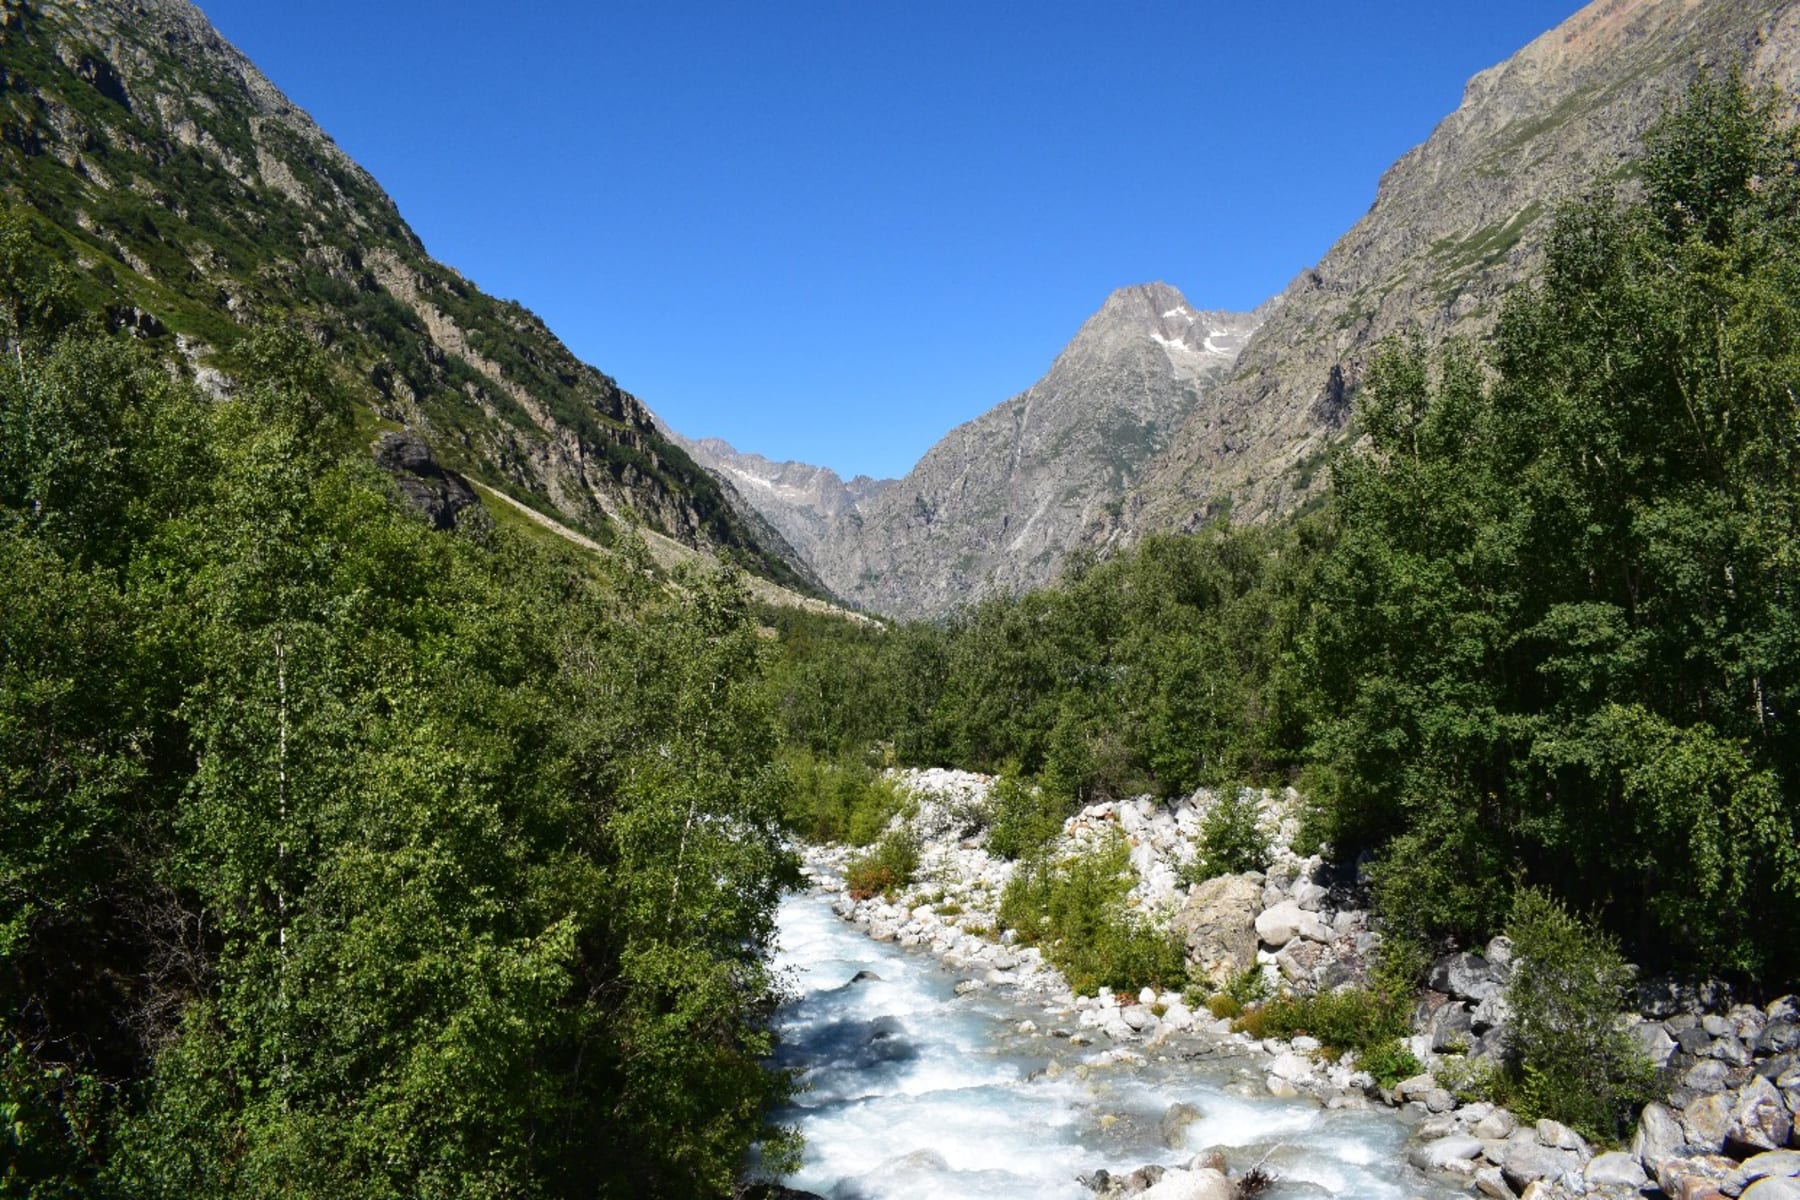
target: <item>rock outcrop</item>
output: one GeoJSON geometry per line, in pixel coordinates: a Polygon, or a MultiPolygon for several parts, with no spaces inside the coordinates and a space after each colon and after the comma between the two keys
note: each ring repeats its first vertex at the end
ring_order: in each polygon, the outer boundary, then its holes
{"type": "Polygon", "coordinates": [[[1383,175],[1371,210],[1317,264],[1290,283],[1244,349],[1228,382],[1206,393],[1121,507],[1101,513],[1084,535],[1091,546],[1120,545],[1148,532],[1188,529],[1227,510],[1234,520],[1259,520],[1295,510],[1324,482],[1324,452],[1344,429],[1354,391],[1379,340],[1412,329],[1434,343],[1454,335],[1481,336],[1491,328],[1503,295],[1535,270],[1554,209],[1589,188],[1619,183],[1623,161],[1640,150],[1643,132],[1705,63],[1722,70],[1742,62],[1750,78],[1800,92],[1800,3],[1745,4],[1737,0],[1596,0],[1504,62],[1470,79],[1460,107],[1383,175]]]}

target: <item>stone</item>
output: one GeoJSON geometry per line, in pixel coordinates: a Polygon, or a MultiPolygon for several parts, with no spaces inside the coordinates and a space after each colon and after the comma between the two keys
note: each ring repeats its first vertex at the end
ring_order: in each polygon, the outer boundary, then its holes
{"type": "Polygon", "coordinates": [[[1300,1054],[1289,1052],[1278,1056],[1269,1064],[1268,1071],[1271,1076],[1293,1082],[1304,1082],[1313,1079],[1317,1072],[1311,1060],[1300,1054]]]}
{"type": "Polygon", "coordinates": [[[1627,1152],[1614,1151],[1599,1155],[1592,1159],[1583,1170],[1583,1177],[1591,1185],[1603,1187],[1620,1187],[1635,1190],[1642,1188],[1648,1181],[1648,1177],[1637,1159],[1627,1152]]]}
{"type": "Polygon", "coordinates": [[[1465,953],[1443,957],[1434,963],[1426,981],[1430,988],[1460,999],[1479,1001],[1490,999],[1499,994],[1503,986],[1502,973],[1479,954],[1465,953]]]}
{"type": "Polygon", "coordinates": [[[1506,1182],[1503,1174],[1498,1167],[1486,1166],[1476,1170],[1473,1182],[1476,1191],[1490,1200],[1513,1200],[1514,1193],[1506,1182]]]}
{"type": "Polygon", "coordinates": [[[1507,1181],[1518,1191],[1538,1180],[1548,1180],[1553,1182],[1566,1173],[1581,1168],[1580,1158],[1574,1152],[1539,1145],[1532,1141],[1515,1140],[1505,1143],[1498,1163],[1507,1181]]]}
{"type": "Polygon", "coordinates": [[[1746,1187],[1757,1180],[1767,1177],[1792,1177],[1800,1174],[1800,1151],[1788,1150],[1777,1150],[1754,1155],[1743,1162],[1724,1188],[1728,1194],[1746,1187]]]}
{"type": "Polygon", "coordinates": [[[1790,1052],[1800,1048],[1800,1021],[1781,1017],[1770,1019],[1753,1044],[1757,1053],[1765,1056],[1790,1052]]]}
{"type": "Polygon", "coordinates": [[[1736,1172],[1737,1165],[1734,1160],[1717,1155],[1701,1155],[1690,1157],[1674,1157],[1663,1160],[1656,1165],[1656,1177],[1658,1185],[1671,1200],[1701,1200],[1710,1195],[1721,1195],[1720,1186],[1736,1172]]]}
{"type": "Polygon", "coordinates": [[[1121,1010],[1121,1020],[1133,1031],[1141,1031],[1154,1022],[1155,1018],[1148,1008],[1140,1004],[1135,1004],[1121,1010]]]}
{"type": "Polygon", "coordinates": [[[1447,1090],[1442,1088],[1434,1088],[1425,1094],[1423,1101],[1428,1111],[1435,1114],[1447,1113],[1453,1110],[1455,1106],[1455,1096],[1447,1090]]]}
{"type": "Polygon", "coordinates": [[[1469,1008],[1459,1003],[1450,1003],[1442,1006],[1434,1016],[1431,1029],[1431,1048],[1434,1053],[1463,1052],[1474,1042],[1473,1015],[1469,1008]]]}
{"type": "Polygon", "coordinates": [[[1740,1200],[1800,1200],[1800,1179],[1783,1176],[1769,1176],[1755,1181],[1747,1186],[1741,1194],[1740,1200]]]}
{"type": "Polygon", "coordinates": [[[1194,888],[1183,906],[1171,921],[1171,930],[1184,940],[1188,962],[1215,985],[1221,985],[1256,963],[1258,933],[1254,924],[1261,906],[1261,883],[1251,875],[1227,875],[1208,880],[1194,888]]]}
{"type": "Polygon", "coordinates": [[[1695,1100],[1682,1110],[1681,1123],[1688,1144],[1707,1153],[1716,1153],[1723,1147],[1726,1131],[1732,1123],[1736,1098],[1732,1093],[1722,1092],[1695,1100]]]}
{"type": "Polygon", "coordinates": [[[1317,917],[1306,913],[1293,900],[1287,900],[1265,910],[1255,918],[1254,926],[1257,937],[1265,945],[1275,949],[1282,948],[1299,935],[1302,925],[1315,922],[1317,917]]]}
{"type": "Polygon", "coordinates": [[[1676,1051],[1677,1045],[1660,1023],[1645,1022],[1632,1027],[1631,1034],[1634,1042],[1652,1064],[1659,1069],[1666,1067],[1676,1051]]]}
{"type": "Polygon", "coordinates": [[[1517,1127],[1517,1122],[1513,1114],[1504,1109],[1496,1109],[1476,1122],[1470,1131],[1472,1135],[1485,1141],[1503,1140],[1511,1136],[1517,1127]]]}
{"type": "Polygon", "coordinates": [[[1205,1168],[1193,1170],[1171,1170],[1154,1186],[1140,1194],[1139,1200],[1233,1200],[1234,1188],[1222,1171],[1205,1168]]]}
{"type": "Polygon", "coordinates": [[[1653,1102],[1646,1105],[1641,1114],[1638,1126],[1630,1145],[1630,1152],[1652,1170],[1659,1160],[1677,1155],[1685,1144],[1685,1135],[1678,1119],[1664,1104],[1653,1102]]]}
{"type": "Polygon", "coordinates": [[[1697,1057],[1706,1057],[1711,1047],[1713,1037],[1700,1025],[1694,1025],[1679,1031],[1674,1037],[1682,1052],[1697,1057]]]}
{"type": "Polygon", "coordinates": [[[1408,1153],[1408,1160],[1418,1169],[1428,1171],[1447,1171],[1456,1170],[1449,1164],[1462,1163],[1467,1168],[1458,1173],[1471,1174],[1473,1161],[1481,1157],[1484,1147],[1479,1139],[1465,1135],[1450,1135],[1415,1147],[1408,1153]]]}
{"type": "Polygon", "coordinates": [[[1729,1086],[1730,1066],[1724,1062],[1709,1057],[1697,1062],[1682,1077],[1682,1085],[1702,1095],[1708,1095],[1725,1090],[1729,1086]]]}
{"type": "Polygon", "coordinates": [[[1736,1093],[1736,1102],[1724,1135],[1725,1144],[1733,1150],[1742,1153],[1775,1150],[1786,1146],[1793,1132],[1793,1121],[1779,1091],[1767,1079],[1757,1076],[1736,1093]]]}
{"type": "Polygon", "coordinates": [[[1401,1081],[1393,1087],[1395,1094],[1403,1101],[1421,1100],[1427,1092],[1437,1088],[1436,1080],[1429,1074],[1420,1074],[1401,1081]]]}
{"type": "Polygon", "coordinates": [[[1751,1065],[1752,1055],[1748,1046],[1735,1036],[1727,1035],[1715,1039],[1708,1051],[1708,1057],[1723,1062],[1730,1066],[1741,1067],[1751,1065]]]}
{"type": "Polygon", "coordinates": [[[1160,1130],[1163,1144],[1170,1149],[1181,1149],[1185,1143],[1185,1133],[1188,1126],[1200,1119],[1201,1113],[1193,1105],[1183,1102],[1176,1102],[1168,1107],[1160,1121],[1160,1130]]]}
{"type": "Polygon", "coordinates": [[[1536,1140],[1543,1146],[1580,1152],[1586,1150],[1586,1143],[1577,1133],[1564,1124],[1548,1119],[1541,1119],[1536,1122],[1534,1129],[1536,1140]]]}

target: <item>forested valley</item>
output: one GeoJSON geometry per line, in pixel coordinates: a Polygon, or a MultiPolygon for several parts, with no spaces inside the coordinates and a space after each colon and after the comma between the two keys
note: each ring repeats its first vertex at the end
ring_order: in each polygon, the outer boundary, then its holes
{"type": "Polygon", "coordinates": [[[983,600],[943,625],[878,626],[755,606],[731,577],[660,573],[635,549],[597,557],[498,520],[436,533],[368,459],[369,433],[316,344],[275,328],[241,346],[236,394],[212,400],[76,302],[68,265],[25,216],[0,231],[0,922],[6,1194],[134,1197],[724,1195],[754,1141],[777,1166],[794,1139],[764,1119],[789,1082],[763,1065],[778,984],[766,965],[777,895],[796,878],[791,838],[874,840],[862,799],[887,764],[952,765],[1002,774],[1008,809],[993,815],[1019,850],[1093,798],[1291,782],[1307,797],[1309,837],[1371,870],[1383,931],[1397,945],[1472,945],[1500,929],[1519,894],[1551,896],[1648,968],[1726,976],[1757,992],[1800,981],[1800,845],[1795,826],[1800,692],[1800,143],[1768,97],[1714,78],[1657,127],[1625,199],[1599,192],[1561,213],[1539,282],[1510,298],[1491,346],[1390,344],[1372,370],[1322,506],[1279,527],[1215,526],[1074,566],[1057,588],[983,600]]]}

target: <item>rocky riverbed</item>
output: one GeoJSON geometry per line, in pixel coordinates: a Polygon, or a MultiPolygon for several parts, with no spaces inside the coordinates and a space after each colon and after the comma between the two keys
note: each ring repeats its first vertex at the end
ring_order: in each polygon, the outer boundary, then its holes
{"type": "MultiPolygon", "coordinates": [[[[1386,1090],[1350,1061],[1324,1062],[1311,1038],[1254,1040],[1173,992],[1078,997],[1038,950],[996,933],[998,902],[1014,866],[985,852],[981,816],[990,779],[965,772],[903,771],[897,781],[918,800],[908,820],[921,841],[921,865],[914,885],[892,899],[854,899],[842,890],[841,873],[850,853],[836,848],[811,851],[808,867],[816,888],[834,895],[833,911],[871,939],[929,955],[955,976],[950,993],[966,1005],[991,997],[1032,1010],[1013,1025],[1013,1039],[1080,1055],[1083,1070],[1229,1061],[1236,1082],[1270,1098],[1309,1103],[1325,1113],[1391,1107],[1409,1131],[1405,1160],[1425,1181],[1502,1200],[1535,1200],[1662,1191],[1676,1200],[1800,1200],[1800,1149],[1791,1149],[1800,1097],[1800,1002],[1789,996],[1764,1006],[1734,1005],[1720,985],[1684,986],[1661,980],[1644,988],[1644,1012],[1621,1017],[1670,1083],[1667,1102],[1648,1106],[1630,1147],[1602,1152],[1554,1121],[1523,1122],[1490,1104],[1462,1102],[1453,1089],[1479,1061],[1496,1059],[1503,1049],[1511,952],[1505,940],[1435,962],[1417,1008],[1412,1048],[1427,1070],[1386,1090]]],[[[1255,796],[1273,847],[1267,870],[1183,885],[1182,874],[1215,797],[1204,790],[1171,804],[1143,798],[1092,805],[1065,823],[1058,852],[1077,854],[1115,836],[1125,838],[1136,880],[1129,901],[1150,921],[1182,937],[1192,969],[1219,984],[1254,966],[1270,987],[1310,992],[1362,983],[1379,944],[1352,872],[1294,851],[1299,799],[1291,792],[1255,796]]],[[[1091,1191],[1152,1197],[1224,1195],[1225,1177],[1203,1146],[1190,1160],[1151,1163],[1139,1174],[1097,1168],[1084,1174],[1091,1191]]]]}

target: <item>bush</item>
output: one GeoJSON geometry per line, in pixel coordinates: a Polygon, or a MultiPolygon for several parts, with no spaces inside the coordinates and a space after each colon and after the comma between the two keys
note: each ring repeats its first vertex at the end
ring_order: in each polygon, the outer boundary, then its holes
{"type": "Polygon", "coordinates": [[[1636,1110],[1655,1096],[1655,1071],[1617,1021],[1634,974],[1609,937],[1591,928],[1541,891],[1525,887],[1516,893],[1506,932],[1513,942],[1516,964],[1505,994],[1512,1014],[1508,1027],[1507,1067],[1516,1107],[1527,1118],[1550,1117],[1573,1127],[1592,1140],[1613,1142],[1630,1133],[1636,1110]]]}
{"type": "Polygon", "coordinates": [[[1220,1019],[1235,1019],[1244,1012],[1244,1005],[1226,992],[1218,992],[1206,1000],[1206,1008],[1213,1017],[1220,1019]]]}
{"type": "Polygon", "coordinates": [[[846,843],[853,846],[868,846],[880,836],[895,814],[903,810],[905,802],[894,786],[863,763],[852,759],[826,763],[805,750],[788,755],[789,792],[783,815],[785,825],[803,839],[817,843],[846,843]]]}
{"type": "Polygon", "coordinates": [[[1002,772],[989,793],[989,834],[987,844],[988,852],[1007,859],[1017,859],[1028,856],[1053,840],[1060,832],[1066,815],[1067,803],[1046,789],[1025,784],[1012,770],[1002,772]]]}
{"type": "Polygon", "coordinates": [[[1264,1024],[1270,1035],[1290,1038],[1303,1033],[1338,1051],[1364,1051],[1393,1041],[1408,1032],[1408,1013],[1404,1002],[1367,989],[1353,989],[1310,996],[1282,996],[1263,1006],[1264,1024]]]}
{"type": "Polygon", "coordinates": [[[1056,862],[1040,857],[1022,861],[1002,896],[999,924],[1014,929],[1023,942],[1042,944],[1049,959],[1063,971],[1078,994],[1091,994],[1103,986],[1134,991],[1146,985],[1166,988],[1185,978],[1185,954],[1178,939],[1155,930],[1126,910],[1125,899],[1132,885],[1128,848],[1117,832],[1100,851],[1056,862]]]}
{"type": "Polygon", "coordinates": [[[1422,1072],[1422,1065],[1403,1040],[1394,1038],[1376,1044],[1357,1053],[1356,1066],[1369,1073],[1380,1086],[1391,1087],[1422,1072]]]}
{"type": "Polygon", "coordinates": [[[1261,823],[1257,794],[1249,788],[1232,786],[1220,789],[1217,800],[1202,822],[1196,857],[1183,872],[1185,882],[1201,882],[1217,876],[1263,869],[1267,864],[1270,851],[1270,836],[1261,823]]]}
{"type": "Polygon", "coordinates": [[[863,900],[879,894],[887,896],[911,883],[919,863],[919,847],[916,837],[909,828],[901,827],[889,831],[866,853],[853,858],[846,867],[845,876],[847,890],[853,899],[863,900]]]}

